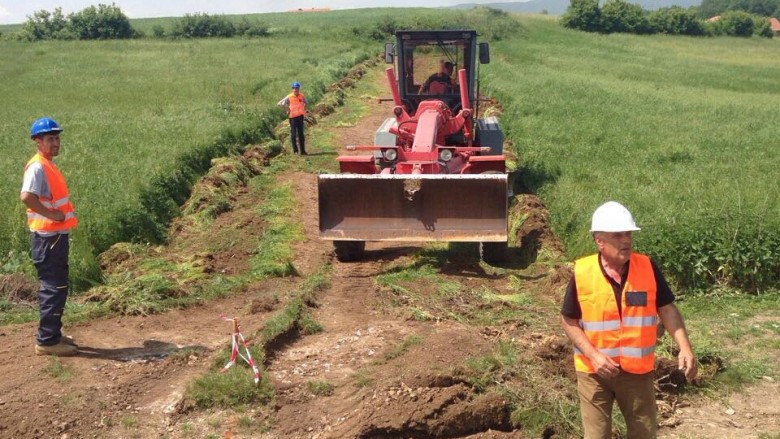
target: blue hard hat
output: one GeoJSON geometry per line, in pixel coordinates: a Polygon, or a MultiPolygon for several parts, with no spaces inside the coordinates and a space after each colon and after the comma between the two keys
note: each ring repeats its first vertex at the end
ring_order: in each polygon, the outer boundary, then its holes
{"type": "Polygon", "coordinates": [[[292,83],[292,88],[300,88],[301,86],[300,82],[296,82],[298,81],[292,83]]]}
{"type": "Polygon", "coordinates": [[[31,129],[31,138],[44,134],[54,132],[59,132],[63,131],[59,124],[53,119],[49,117],[44,117],[38,119],[33,122],[31,129]]]}

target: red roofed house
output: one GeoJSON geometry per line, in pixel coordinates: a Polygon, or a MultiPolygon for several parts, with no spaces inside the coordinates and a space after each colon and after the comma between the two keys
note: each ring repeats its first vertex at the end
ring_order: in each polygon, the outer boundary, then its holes
{"type": "Polygon", "coordinates": [[[775,37],[780,37],[780,21],[776,18],[770,18],[770,24],[775,37]]]}

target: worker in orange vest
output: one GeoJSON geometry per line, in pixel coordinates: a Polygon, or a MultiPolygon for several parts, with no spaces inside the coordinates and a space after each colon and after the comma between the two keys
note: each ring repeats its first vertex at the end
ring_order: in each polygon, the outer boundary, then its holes
{"type": "Polygon", "coordinates": [[[659,320],[679,345],[678,365],[690,382],[696,375],[698,367],[681,314],[674,304],[675,297],[656,264],[647,256],[633,252],[632,232],[639,230],[631,213],[620,203],[610,201],[600,206],[592,216],[591,230],[599,253],[575,261],[574,276],[569,283],[562,308],[562,323],[564,330],[574,346],[574,358],[585,439],[612,439],[612,410],[615,399],[626,421],[629,439],[655,438],[657,431],[654,379],[655,357],[659,320]]]}
{"type": "Polygon", "coordinates": [[[73,339],[62,334],[62,318],[68,294],[69,231],[78,225],[78,221],[65,179],[52,159],[60,153],[60,133],[64,130],[52,118],[44,117],[35,121],[31,128],[31,137],[37,145],[37,154],[30,159],[25,168],[20,198],[27,207],[27,222],[32,235],[31,250],[32,258],[37,270],[40,283],[39,296],[40,318],[35,350],[36,355],[52,355],[63,356],[76,355],[78,348],[73,339]]]}
{"type": "Polygon", "coordinates": [[[297,81],[292,83],[292,92],[279,101],[277,105],[288,110],[288,116],[291,129],[291,141],[294,154],[299,152],[300,145],[300,155],[307,155],[305,148],[304,123],[304,117],[306,113],[306,106],[308,103],[303,93],[300,92],[301,84],[297,81]]]}

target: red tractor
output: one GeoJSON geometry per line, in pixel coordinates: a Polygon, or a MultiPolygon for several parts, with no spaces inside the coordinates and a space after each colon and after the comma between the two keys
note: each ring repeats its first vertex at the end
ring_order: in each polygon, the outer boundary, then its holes
{"type": "Polygon", "coordinates": [[[385,57],[388,63],[395,63],[398,72],[391,66],[386,71],[394,102],[393,117],[387,119],[376,132],[374,145],[346,146],[349,151],[373,151],[373,153],[338,156],[341,174],[321,174],[318,181],[320,238],[334,241],[337,258],[341,261],[353,261],[362,258],[366,241],[434,241],[479,242],[482,258],[490,263],[500,263],[507,255],[507,177],[503,152],[503,133],[495,117],[475,120],[477,57],[482,65],[489,62],[488,43],[477,44],[475,30],[438,31],[400,31],[396,33],[396,43],[386,43],[385,57]],[[457,76],[450,74],[456,66],[457,76]]]}

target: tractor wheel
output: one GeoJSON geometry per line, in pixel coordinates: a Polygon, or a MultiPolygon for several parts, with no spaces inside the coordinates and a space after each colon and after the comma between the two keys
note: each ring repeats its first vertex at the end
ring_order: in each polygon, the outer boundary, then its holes
{"type": "Polygon", "coordinates": [[[351,262],[356,261],[362,258],[365,250],[365,241],[333,241],[336,257],[339,262],[351,262]]]}
{"type": "Polygon", "coordinates": [[[490,265],[499,266],[507,262],[509,255],[508,242],[482,242],[480,245],[480,256],[483,261],[490,265]]]}

